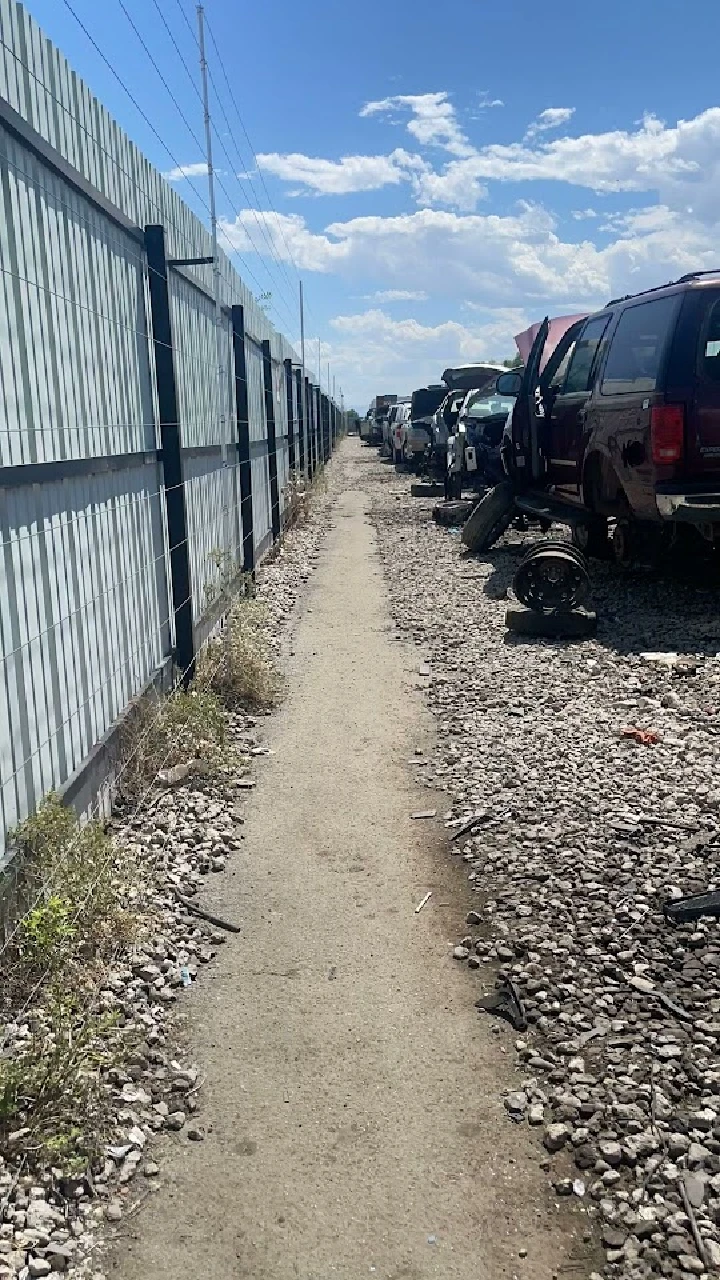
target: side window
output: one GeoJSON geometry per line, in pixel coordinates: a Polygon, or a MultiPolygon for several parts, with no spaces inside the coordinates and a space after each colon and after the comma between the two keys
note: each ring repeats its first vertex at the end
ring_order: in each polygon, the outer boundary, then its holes
{"type": "Polygon", "coordinates": [[[589,320],[579,335],[573,350],[561,394],[585,392],[590,389],[592,372],[598,348],[609,321],[609,316],[603,315],[589,320]]]}
{"type": "Polygon", "coordinates": [[[720,299],[717,299],[712,306],[710,313],[707,329],[704,338],[702,354],[702,371],[705,376],[720,383],[720,299]]]}
{"type": "Polygon", "coordinates": [[[663,357],[677,310],[677,297],[670,296],[643,303],[626,309],[621,316],[611,342],[602,381],[601,394],[609,396],[632,392],[647,393],[656,389],[663,357]]]}
{"type": "Polygon", "coordinates": [[[561,361],[557,369],[553,371],[550,383],[550,387],[555,391],[562,389],[569,364],[575,349],[574,341],[568,348],[561,361]]]}

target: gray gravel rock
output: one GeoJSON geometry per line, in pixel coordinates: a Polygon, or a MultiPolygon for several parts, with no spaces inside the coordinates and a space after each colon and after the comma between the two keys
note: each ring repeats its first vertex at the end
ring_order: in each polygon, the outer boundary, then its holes
{"type": "MultiPolygon", "coordinates": [[[[720,1254],[720,920],[707,919],[672,927],[663,916],[663,902],[720,885],[720,787],[716,780],[720,709],[720,626],[715,588],[592,562],[591,575],[598,634],[570,646],[560,641],[507,639],[502,601],[524,548],[541,535],[510,530],[488,554],[474,558],[430,519],[430,502],[410,497],[406,480],[395,477],[373,489],[373,515],[391,599],[396,636],[415,650],[430,673],[423,687],[437,730],[436,746],[417,761],[412,776],[447,797],[444,818],[449,834],[466,826],[466,834],[447,842],[478,898],[471,913],[479,993],[510,980],[523,1003],[528,1029],[516,1050],[530,1122],[542,1124],[552,1187],[568,1176],[567,1160],[584,1172],[586,1212],[607,1225],[605,1277],[630,1280],[701,1273],[679,1190],[685,1175],[704,1181],[704,1196],[696,1209],[709,1257],[720,1254]],[[659,741],[647,746],[622,735],[625,728],[654,730],[659,741]]],[[[504,1036],[508,1033],[494,1014],[480,1013],[504,1036]]]]}

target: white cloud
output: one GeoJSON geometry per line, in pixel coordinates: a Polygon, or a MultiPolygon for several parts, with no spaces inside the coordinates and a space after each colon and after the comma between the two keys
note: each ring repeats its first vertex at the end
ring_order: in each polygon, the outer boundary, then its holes
{"type": "Polygon", "coordinates": [[[260,154],[257,158],[259,168],[285,181],[300,183],[303,189],[322,194],[343,194],[372,190],[406,181],[411,175],[424,167],[422,159],[401,149],[397,149],[388,155],[350,155],[335,161],[294,153],[284,155],[276,153],[260,154]]]}
{"type": "Polygon", "coordinates": [[[489,93],[483,90],[478,96],[477,106],[481,109],[496,108],[504,107],[504,101],[498,98],[491,99],[489,93]]]}
{"type": "Polygon", "coordinates": [[[416,301],[426,301],[429,295],[423,291],[403,289],[390,289],[386,290],[381,290],[366,296],[364,300],[382,303],[416,301]]]}
{"type": "Polygon", "coordinates": [[[163,177],[168,181],[179,181],[190,178],[201,176],[207,176],[208,169],[206,160],[201,162],[196,162],[186,165],[181,165],[163,173],[163,177]]]}
{"type": "Polygon", "coordinates": [[[525,138],[529,139],[541,133],[561,127],[569,122],[575,112],[575,108],[565,107],[551,108],[544,110],[528,128],[525,138]]]}
{"type": "MultiPolygon", "coordinates": [[[[310,230],[300,215],[264,215],[266,228],[279,258],[288,259],[288,244],[300,270],[337,274],[353,284],[377,281],[384,291],[424,292],[454,308],[458,298],[490,307],[514,306],[540,313],[544,308],[567,312],[602,306],[609,296],[645,287],[691,270],[716,266],[716,246],[720,224],[712,228],[662,204],[615,217],[607,225],[612,239],[602,248],[587,238],[575,243],[561,238],[555,218],[541,206],[524,203],[512,215],[466,214],[427,208],[392,217],[370,216],[332,223],[319,233],[310,230]]],[[[243,255],[261,246],[253,211],[245,210],[233,221],[221,224],[229,239],[243,255]]]]}
{"type": "Polygon", "coordinates": [[[422,146],[437,146],[459,157],[473,155],[474,149],[459,125],[454,108],[449,99],[448,93],[444,91],[419,95],[397,95],[365,104],[360,113],[361,117],[387,113],[406,107],[412,115],[406,128],[422,146]]]}
{"type": "Polygon", "coordinates": [[[583,210],[573,210],[571,214],[572,218],[577,221],[598,219],[599,215],[593,208],[588,208],[583,210]]]}
{"type": "Polygon", "coordinates": [[[330,323],[336,336],[329,357],[349,400],[363,410],[381,385],[397,393],[406,393],[429,382],[439,382],[442,370],[450,364],[509,358],[516,352],[513,335],[531,323],[526,313],[516,308],[502,308],[492,314],[487,312],[470,327],[452,319],[437,325],[424,325],[412,317],[398,320],[379,307],[354,315],[338,315],[330,323]]]}

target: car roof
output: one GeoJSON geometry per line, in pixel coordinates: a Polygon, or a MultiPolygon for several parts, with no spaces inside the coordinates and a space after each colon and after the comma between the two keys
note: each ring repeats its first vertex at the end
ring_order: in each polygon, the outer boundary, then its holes
{"type": "Polygon", "coordinates": [[[602,310],[630,301],[656,295],[682,291],[691,288],[701,288],[712,287],[720,284],[720,268],[688,273],[676,280],[633,294],[624,295],[610,300],[602,310]]]}

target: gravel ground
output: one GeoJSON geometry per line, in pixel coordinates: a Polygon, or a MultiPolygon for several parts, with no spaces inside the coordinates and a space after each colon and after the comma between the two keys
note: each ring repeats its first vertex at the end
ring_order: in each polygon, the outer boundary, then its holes
{"type": "MultiPolygon", "coordinates": [[[[153,1155],[153,1141],[162,1134],[176,1135],[178,1141],[202,1143],[207,1135],[196,1117],[203,1080],[202,1067],[180,1060],[176,1006],[185,989],[193,987],[231,935],[185,908],[177,898],[193,901],[200,888],[243,850],[246,801],[254,786],[252,761],[268,752],[264,742],[265,716],[228,715],[230,740],[237,757],[250,763],[249,768],[228,770],[226,776],[192,779],[170,790],[159,786],[132,815],[120,816],[111,824],[116,837],[157,869],[152,895],[142,903],[157,919],[158,929],[126,963],[118,963],[107,973],[96,1001],[96,1012],[113,1014],[137,1045],[129,1061],[109,1072],[106,1082],[118,1124],[107,1146],[105,1165],[91,1176],[59,1181],[51,1171],[39,1178],[0,1160],[0,1280],[31,1280],[35,1277],[106,1278],[94,1268],[109,1230],[133,1217],[159,1185],[160,1166],[153,1155]]],[[[327,527],[332,496],[328,486],[319,485],[309,520],[291,530],[280,549],[258,571],[257,596],[267,605],[267,638],[279,657],[287,643],[290,620],[314,568],[327,527]]],[[[31,1008],[20,1023],[3,1027],[3,1036],[19,1046],[30,1033],[31,1008]]],[[[218,916],[228,916],[220,906],[218,916]]]]}
{"type": "Polygon", "coordinates": [[[411,815],[436,806],[409,763],[427,755],[433,725],[418,688],[422,655],[393,643],[384,582],[367,513],[375,476],[366,471],[358,441],[350,440],[333,463],[337,505],[287,656],[288,699],[265,727],[270,754],[259,771],[257,791],[247,806],[243,848],[228,865],[228,875],[209,878],[203,904],[243,924],[187,1003],[187,1040],[206,1080],[201,1096],[202,1143],[169,1137],[160,1188],[137,1219],[121,1225],[107,1271],[115,1280],[204,1280],[208,1276],[272,1280],[431,1280],[540,1280],[594,1268],[584,1218],[548,1202],[529,1130],[507,1125],[501,1094],[508,1078],[505,1046],[472,1008],[473,975],[452,961],[453,942],[473,899],[464,877],[446,855],[444,829],[411,815]]]}
{"type": "Polygon", "coordinates": [[[511,530],[492,552],[479,558],[464,554],[459,537],[431,521],[432,499],[411,499],[409,478],[368,457],[374,495],[373,516],[386,573],[397,637],[418,647],[426,666],[426,695],[437,724],[437,747],[417,771],[429,788],[446,791],[448,835],[474,817],[470,831],[453,840],[453,852],[464,861],[478,901],[455,951],[456,959],[476,970],[478,998],[510,983],[523,1005],[527,1030],[514,1031],[488,1011],[477,1015],[516,1047],[516,1079],[505,1099],[508,1121],[536,1127],[536,1151],[557,1197],[567,1196],[592,1215],[606,1255],[603,1275],[623,1278],[708,1276],[720,1270],[720,921],[708,919],[674,928],[663,919],[663,901],[720,884],[720,782],[716,771],[720,719],[720,622],[717,592],[594,563],[591,572],[599,624],[596,638],[577,643],[512,639],[503,626],[508,589],[521,552],[534,538],[511,530]],[[622,734],[627,729],[650,730],[659,739],[644,745],[622,734]]]}

